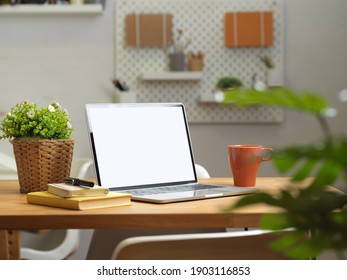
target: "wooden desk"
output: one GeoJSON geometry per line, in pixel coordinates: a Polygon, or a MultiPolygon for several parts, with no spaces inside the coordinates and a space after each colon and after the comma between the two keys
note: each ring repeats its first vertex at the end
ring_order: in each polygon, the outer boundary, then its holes
{"type": "MultiPolygon", "coordinates": [[[[236,202],[240,197],[214,198],[210,199],[161,205],[141,202],[135,202],[130,206],[81,211],[64,209],[28,204],[26,200],[26,195],[19,193],[18,181],[2,180],[0,184],[0,256],[5,244],[10,239],[16,251],[16,231],[23,229],[64,229],[75,228],[79,229],[102,228],[195,228],[254,227],[259,226],[260,215],[267,213],[275,213],[279,210],[265,205],[259,205],[238,210],[234,213],[229,215],[221,214],[224,208],[236,202]]],[[[259,178],[256,185],[263,191],[274,193],[286,186],[288,178],[259,178]]],[[[205,182],[232,185],[232,178],[214,178],[201,180],[201,182],[205,182]]],[[[19,253],[15,253],[14,258],[19,257],[19,253]]]]}

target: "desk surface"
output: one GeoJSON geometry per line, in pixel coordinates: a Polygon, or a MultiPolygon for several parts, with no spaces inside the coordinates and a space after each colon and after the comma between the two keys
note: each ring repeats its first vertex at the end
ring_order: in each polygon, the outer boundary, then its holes
{"type": "MultiPolygon", "coordinates": [[[[149,228],[153,227],[172,228],[190,228],[195,227],[200,228],[209,227],[207,228],[234,227],[258,227],[260,216],[265,213],[275,213],[279,210],[265,205],[258,205],[241,209],[231,214],[226,215],[222,214],[224,208],[236,202],[240,197],[214,198],[203,200],[165,204],[155,204],[140,202],[135,202],[130,206],[118,207],[80,211],[28,204],[26,201],[26,195],[19,193],[18,181],[5,180],[0,182],[0,229],[32,229],[103,228],[149,228]]],[[[258,178],[257,182],[257,186],[263,191],[274,193],[286,186],[288,178],[258,178]]],[[[205,182],[232,185],[233,183],[232,178],[214,178],[201,180],[201,182],[205,182]]]]}

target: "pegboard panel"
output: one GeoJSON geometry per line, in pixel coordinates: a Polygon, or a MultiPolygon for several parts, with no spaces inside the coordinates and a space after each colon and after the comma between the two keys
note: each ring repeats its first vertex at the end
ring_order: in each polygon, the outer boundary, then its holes
{"type": "Polygon", "coordinates": [[[283,118],[283,109],[269,107],[257,106],[250,108],[237,108],[231,105],[227,106],[215,103],[204,103],[199,101],[201,95],[211,95],[215,89],[215,85],[218,79],[224,76],[235,76],[241,79],[245,86],[251,86],[253,73],[257,73],[257,79],[264,81],[266,69],[260,61],[260,56],[269,55],[273,61],[277,73],[283,73],[283,25],[283,0],[140,0],[116,0],[115,15],[115,76],[128,84],[131,90],[137,93],[137,102],[181,102],[185,104],[189,121],[196,123],[229,123],[233,122],[242,123],[266,123],[281,122],[283,118]],[[140,78],[143,73],[168,71],[169,63],[168,58],[169,50],[164,48],[142,48],[126,47],[125,42],[125,16],[132,13],[173,13],[173,25],[175,38],[178,27],[182,28],[186,37],[192,40],[187,50],[195,52],[202,50],[205,54],[204,68],[201,80],[149,81],[144,81],[140,78]],[[273,11],[274,43],[272,47],[266,47],[228,48],[224,46],[224,12],[236,12],[239,11],[273,11]]]}

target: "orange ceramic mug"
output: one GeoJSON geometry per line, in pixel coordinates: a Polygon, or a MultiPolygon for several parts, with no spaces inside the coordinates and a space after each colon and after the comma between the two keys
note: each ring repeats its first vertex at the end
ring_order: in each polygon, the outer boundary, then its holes
{"type": "Polygon", "coordinates": [[[269,148],[265,148],[260,145],[244,144],[238,145],[228,145],[228,152],[229,162],[234,181],[234,185],[237,186],[248,187],[255,186],[258,170],[261,162],[271,160],[272,158],[273,149],[269,148]],[[267,157],[263,157],[264,151],[268,151],[269,155],[267,157]]]}

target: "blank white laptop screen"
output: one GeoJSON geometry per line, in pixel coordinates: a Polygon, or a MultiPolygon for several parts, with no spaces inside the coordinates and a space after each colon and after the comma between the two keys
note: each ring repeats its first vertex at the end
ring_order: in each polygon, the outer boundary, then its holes
{"type": "Polygon", "coordinates": [[[193,156],[190,143],[189,134],[182,104],[175,104],[145,106],[138,105],[106,104],[88,104],[87,109],[89,125],[94,153],[96,154],[98,183],[108,187],[120,187],[162,184],[176,182],[196,182],[193,156]]]}

